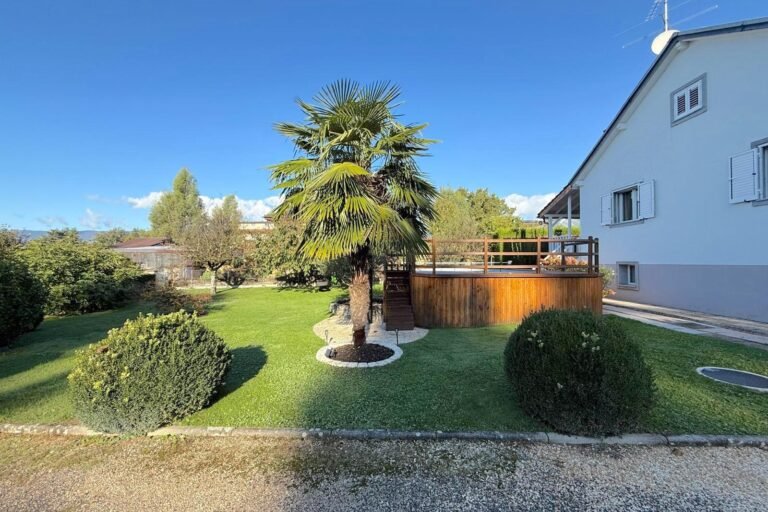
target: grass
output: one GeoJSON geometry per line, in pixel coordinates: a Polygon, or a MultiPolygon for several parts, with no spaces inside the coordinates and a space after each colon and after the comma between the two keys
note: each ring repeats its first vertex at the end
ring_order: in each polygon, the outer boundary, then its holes
{"type": "MultiPolygon", "coordinates": [[[[270,289],[242,289],[221,291],[204,321],[227,341],[234,351],[233,366],[222,395],[214,404],[184,420],[183,424],[269,427],[378,428],[454,430],[540,430],[546,428],[525,415],[517,405],[502,368],[502,350],[512,326],[466,329],[435,329],[425,338],[404,347],[404,357],[391,365],[373,370],[345,370],[316,363],[315,353],[323,342],[312,333],[311,326],[326,316],[327,306],[336,293],[285,291],[270,289]]],[[[709,338],[678,333],[617,318],[640,345],[654,372],[660,396],[643,429],[650,432],[691,433],[768,434],[768,400],[765,395],[713,382],[697,375],[694,368],[705,365],[728,366],[768,375],[768,352],[709,338]]],[[[66,395],[66,375],[71,366],[73,350],[101,338],[108,329],[139,313],[141,305],[115,311],[46,321],[39,330],[22,338],[15,348],[0,354],[0,421],[19,423],[57,423],[74,421],[66,395]]]]}

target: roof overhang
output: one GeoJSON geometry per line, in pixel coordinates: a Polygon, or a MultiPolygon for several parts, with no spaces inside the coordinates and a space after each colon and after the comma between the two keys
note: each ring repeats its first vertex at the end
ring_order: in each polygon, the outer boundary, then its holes
{"type": "Polygon", "coordinates": [[[634,101],[658,72],[666,67],[668,60],[686,47],[693,40],[705,37],[719,35],[764,29],[768,28],[768,17],[704,28],[680,32],[672,37],[663,51],[656,59],[637,85],[603,134],[561,192],[539,212],[538,217],[543,218],[559,210],[557,202],[561,199],[561,196],[567,197],[567,191],[573,189],[578,194],[578,188],[573,185],[584,171],[589,168],[594,157],[602,150],[603,146],[613,138],[617,132],[624,128],[623,124],[625,115],[631,112],[634,101]]]}
{"type": "Polygon", "coordinates": [[[569,199],[570,201],[570,218],[575,219],[580,219],[580,195],[578,187],[568,185],[543,208],[538,214],[539,218],[553,218],[560,219],[569,217],[569,199]]]}

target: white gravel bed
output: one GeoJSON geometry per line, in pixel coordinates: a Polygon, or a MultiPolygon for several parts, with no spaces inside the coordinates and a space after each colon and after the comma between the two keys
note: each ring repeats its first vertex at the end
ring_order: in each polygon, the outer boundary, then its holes
{"type": "MultiPolygon", "coordinates": [[[[400,345],[416,341],[426,336],[430,330],[416,327],[412,330],[402,330],[398,332],[386,330],[386,325],[378,315],[369,325],[366,330],[367,342],[390,345],[395,345],[398,340],[400,345]]],[[[352,343],[352,323],[346,314],[342,313],[327,318],[313,326],[313,331],[321,340],[326,341],[326,333],[332,345],[339,345],[352,343]]]]}

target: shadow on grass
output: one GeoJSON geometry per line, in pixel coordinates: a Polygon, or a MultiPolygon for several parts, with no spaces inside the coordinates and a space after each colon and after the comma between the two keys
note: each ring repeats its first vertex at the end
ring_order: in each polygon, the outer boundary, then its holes
{"type": "Polygon", "coordinates": [[[0,353],[0,380],[28,371],[40,365],[52,362],[62,357],[71,355],[74,351],[104,338],[109,330],[123,325],[126,320],[134,318],[141,312],[152,312],[154,308],[145,304],[134,304],[124,308],[76,316],[47,318],[35,331],[26,334],[20,338],[8,349],[0,353]]]}
{"type": "Polygon", "coordinates": [[[217,395],[214,401],[217,401],[235,391],[248,381],[257,375],[267,362],[267,355],[261,346],[251,345],[250,346],[238,347],[231,350],[232,356],[232,361],[230,369],[226,377],[226,383],[217,395]]]}
{"type": "Polygon", "coordinates": [[[393,363],[379,368],[359,369],[324,367],[313,380],[298,406],[300,413],[300,425],[304,427],[349,428],[386,428],[404,430],[536,430],[540,426],[520,410],[503,369],[502,353],[511,327],[464,329],[435,329],[425,338],[403,346],[403,357],[393,363]]]}
{"type": "Polygon", "coordinates": [[[41,380],[35,381],[18,388],[6,391],[0,392],[0,409],[3,417],[9,417],[26,410],[33,409],[42,403],[56,398],[67,391],[67,378],[68,371],[54,373],[41,380]]]}

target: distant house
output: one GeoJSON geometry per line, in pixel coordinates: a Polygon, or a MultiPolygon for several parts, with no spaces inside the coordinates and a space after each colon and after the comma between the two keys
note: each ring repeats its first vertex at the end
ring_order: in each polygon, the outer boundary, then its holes
{"type": "Polygon", "coordinates": [[[768,67],[760,56],[768,55],[768,18],[755,20],[677,33],[661,53],[565,188],[538,215],[545,220],[580,218],[582,231],[599,238],[600,261],[615,268],[618,299],[706,312],[768,322],[768,67]]]}
{"type": "Polygon", "coordinates": [[[159,281],[176,280],[190,280],[199,278],[202,273],[201,269],[195,267],[186,257],[182,250],[168,239],[159,237],[150,237],[128,240],[113,246],[113,250],[117,251],[140,265],[145,272],[156,276],[159,281]]]}
{"type": "Polygon", "coordinates": [[[246,240],[251,240],[260,234],[273,229],[274,227],[274,223],[272,217],[266,216],[264,220],[258,221],[244,221],[240,223],[240,230],[244,232],[246,240]]]}

